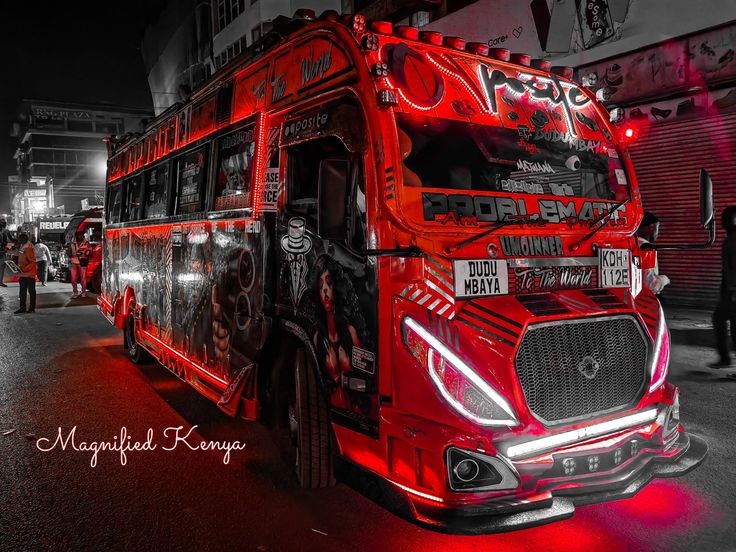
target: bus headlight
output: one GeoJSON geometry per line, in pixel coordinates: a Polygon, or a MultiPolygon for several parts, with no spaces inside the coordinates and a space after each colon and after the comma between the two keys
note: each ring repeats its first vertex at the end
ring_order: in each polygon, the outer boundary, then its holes
{"type": "Polygon", "coordinates": [[[440,394],[456,411],[469,420],[481,426],[515,426],[519,423],[508,401],[453,352],[411,317],[405,317],[402,323],[403,340],[407,349],[427,372],[440,394]]]}
{"type": "Polygon", "coordinates": [[[650,361],[650,382],[649,393],[653,392],[663,384],[667,375],[668,369],[670,350],[670,338],[663,311],[660,304],[659,311],[659,324],[655,339],[653,355],[650,361]]]}

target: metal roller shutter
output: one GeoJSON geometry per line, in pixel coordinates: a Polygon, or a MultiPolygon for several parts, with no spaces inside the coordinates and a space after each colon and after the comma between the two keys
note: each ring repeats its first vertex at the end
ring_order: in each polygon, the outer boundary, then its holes
{"type": "Polygon", "coordinates": [[[736,112],[732,112],[655,124],[641,128],[637,140],[629,147],[642,194],[644,208],[654,213],[661,219],[659,243],[705,241],[706,232],[699,229],[699,199],[698,186],[699,170],[702,166],[708,170],[713,180],[718,233],[715,245],[706,251],[663,251],[658,253],[660,272],[670,277],[671,283],[665,290],[663,297],[672,304],[712,309],[717,300],[721,277],[720,248],[726,233],[720,227],[721,212],[727,205],[736,205],[736,112]]]}

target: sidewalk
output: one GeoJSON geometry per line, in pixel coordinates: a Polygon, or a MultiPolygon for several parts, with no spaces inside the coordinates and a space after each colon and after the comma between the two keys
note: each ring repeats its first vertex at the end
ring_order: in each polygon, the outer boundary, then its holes
{"type": "MultiPolygon", "coordinates": [[[[53,281],[49,281],[45,287],[37,282],[36,287],[37,298],[36,315],[42,314],[47,309],[91,305],[96,305],[97,295],[88,291],[87,297],[79,297],[75,299],[71,299],[72,291],[71,284],[53,281]]],[[[11,313],[17,309],[19,305],[19,283],[7,282],[7,287],[0,287],[0,311],[11,313]]],[[[34,316],[34,314],[24,314],[19,316],[34,316]]]]}

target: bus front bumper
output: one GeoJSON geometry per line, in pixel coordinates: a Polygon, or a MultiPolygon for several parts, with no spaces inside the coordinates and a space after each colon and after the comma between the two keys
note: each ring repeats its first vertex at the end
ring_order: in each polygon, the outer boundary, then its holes
{"type": "Polygon", "coordinates": [[[481,534],[503,532],[538,526],[572,517],[575,507],[633,497],[654,478],[668,478],[684,475],[699,465],[707,457],[708,445],[703,439],[693,434],[681,432],[670,449],[675,453],[670,456],[660,453],[643,453],[626,465],[594,476],[562,478],[540,480],[536,495],[517,499],[512,498],[490,500],[484,503],[462,504],[437,504],[406,493],[414,518],[422,523],[447,532],[465,534],[481,534]]]}

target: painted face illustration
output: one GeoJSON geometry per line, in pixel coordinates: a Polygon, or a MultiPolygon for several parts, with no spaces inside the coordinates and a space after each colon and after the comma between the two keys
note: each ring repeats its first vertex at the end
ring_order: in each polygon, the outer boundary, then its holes
{"type": "Polygon", "coordinates": [[[321,302],[326,312],[330,312],[334,310],[334,293],[333,295],[334,284],[330,272],[326,270],[320,275],[319,282],[319,291],[321,302]]]}

